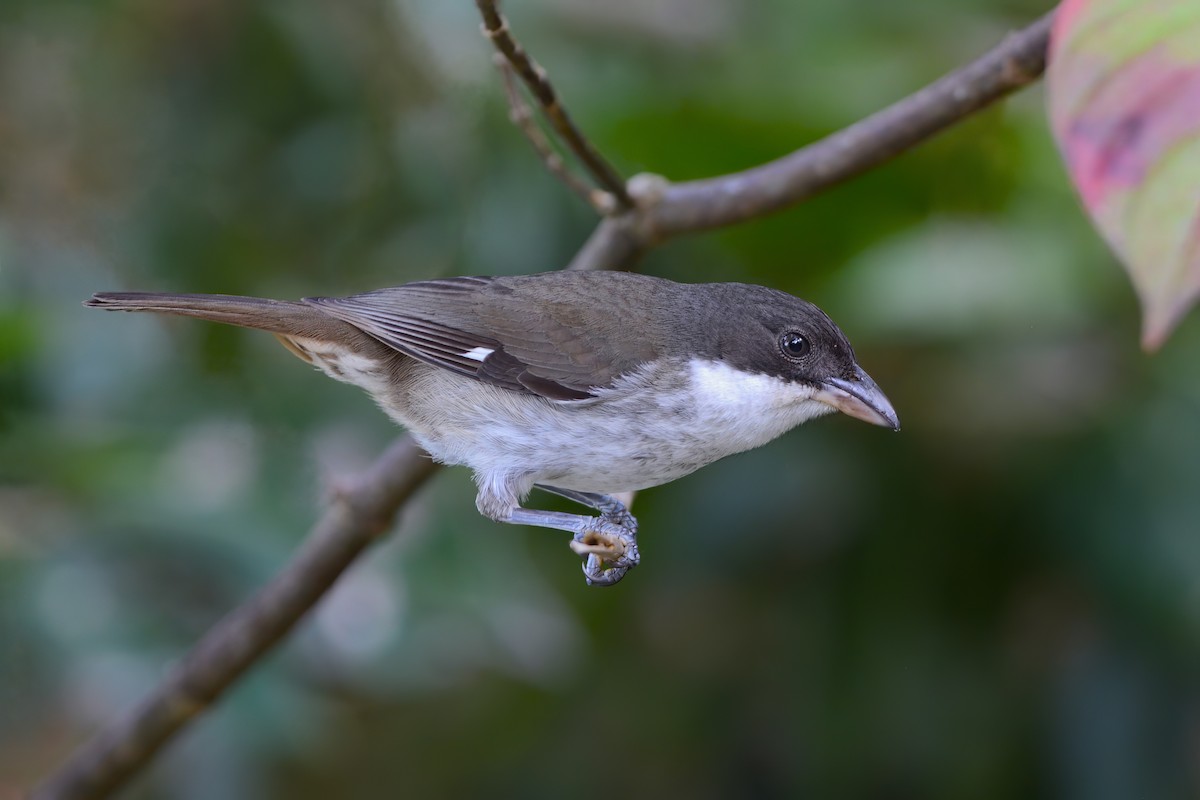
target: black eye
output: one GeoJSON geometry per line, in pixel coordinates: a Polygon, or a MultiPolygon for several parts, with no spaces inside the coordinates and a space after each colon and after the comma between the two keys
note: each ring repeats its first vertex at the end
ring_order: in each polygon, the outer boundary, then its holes
{"type": "Polygon", "coordinates": [[[782,353],[789,358],[801,358],[805,356],[810,352],[811,346],[807,338],[795,331],[790,331],[785,333],[780,337],[779,344],[782,353]]]}

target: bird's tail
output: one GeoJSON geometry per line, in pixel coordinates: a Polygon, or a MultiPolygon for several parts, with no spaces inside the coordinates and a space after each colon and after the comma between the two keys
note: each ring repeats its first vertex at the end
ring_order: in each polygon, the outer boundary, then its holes
{"type": "Polygon", "coordinates": [[[87,307],[123,311],[143,311],[192,317],[274,333],[288,349],[310,363],[312,358],[294,340],[316,340],[340,345],[358,351],[380,349],[379,344],[355,326],[327,315],[318,306],[302,302],[224,295],[122,292],[100,292],[83,303],[87,307]]]}
{"type": "Polygon", "coordinates": [[[326,317],[311,306],[302,303],[250,297],[222,295],[122,292],[99,292],[83,303],[86,307],[124,311],[144,311],[194,317],[211,321],[287,334],[301,335],[304,329],[312,325],[312,317],[326,317]]]}
{"type": "Polygon", "coordinates": [[[229,325],[238,325],[281,335],[320,339],[339,338],[349,335],[348,331],[361,332],[353,326],[331,317],[309,303],[284,300],[269,300],[264,297],[242,297],[234,295],[179,294],[159,293],[152,291],[98,291],[82,304],[91,308],[103,308],[109,311],[149,311],[162,314],[175,314],[181,317],[195,317],[229,325]]]}

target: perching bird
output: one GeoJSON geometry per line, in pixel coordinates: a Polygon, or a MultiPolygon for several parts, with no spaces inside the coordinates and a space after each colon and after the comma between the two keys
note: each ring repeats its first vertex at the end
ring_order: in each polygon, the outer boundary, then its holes
{"type": "Polygon", "coordinates": [[[336,379],[362,387],[440,463],[470,466],[478,483],[477,508],[495,521],[555,528],[574,533],[572,548],[587,558],[583,570],[590,583],[612,585],[639,561],[635,519],[613,495],[668,483],[721,458],[765,444],[808,419],[837,410],[864,421],[897,429],[897,414],[876,384],[857,364],[851,346],[837,326],[817,306],[777,290],[739,283],[683,284],[628,272],[557,272],[515,277],[463,277],[423,281],[343,298],[309,298],[296,302],[234,296],[143,293],[98,293],[84,304],[90,307],[183,315],[273,332],[290,351],[336,379]],[[597,517],[523,508],[522,502],[535,485],[600,511],[597,517]]]}

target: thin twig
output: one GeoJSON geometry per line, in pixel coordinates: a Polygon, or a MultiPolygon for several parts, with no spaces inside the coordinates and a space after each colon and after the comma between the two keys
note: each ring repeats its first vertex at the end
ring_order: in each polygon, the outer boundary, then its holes
{"type": "Polygon", "coordinates": [[[524,99],[515,81],[512,65],[498,52],[495,57],[495,64],[502,77],[510,108],[509,120],[523,133],[543,162],[547,169],[602,216],[612,213],[615,208],[615,198],[609,193],[592,187],[575,175],[555,150],[534,119],[531,109],[524,99]]]}
{"type": "Polygon", "coordinates": [[[750,169],[713,178],[670,184],[662,180],[653,184],[653,196],[645,197],[637,189],[640,175],[628,183],[639,207],[635,211],[603,220],[569,266],[573,269],[629,269],[648,248],[676,235],[726,226],[765,216],[797,203],[903,153],[981,109],[1038,79],[1043,74],[1053,11],[1031,25],[1009,36],[985,55],[910,96],[850,126],[779,159],[750,169]]]}
{"type": "Polygon", "coordinates": [[[505,18],[500,14],[495,0],[475,0],[483,20],[483,31],[499,52],[503,54],[538,102],[554,130],[585,167],[600,187],[612,195],[615,201],[613,211],[631,210],[634,204],[620,175],[594,147],[575,124],[562,104],[544,69],[534,61],[512,35],[505,18]]]}
{"type": "MultiPolygon", "coordinates": [[[[261,591],[214,626],[130,715],[85,743],[33,793],[32,798],[60,800],[105,797],[145,766],[168,740],[210,706],[313,607],[351,563],[391,524],[399,508],[435,469],[406,436],[401,438],[339,496],[339,501],[326,512],[291,561],[261,591]]],[[[1048,16],[1010,38],[982,58],[895,105],[821,141],[761,167],[713,179],[671,185],[662,180],[644,175],[629,182],[639,200],[637,209],[604,219],[570,266],[576,269],[628,268],[647,249],[668,236],[732,224],[765,215],[875,166],[1034,80],[1044,70],[1048,16]]],[[[478,0],[481,11],[493,4],[478,0]]]]}

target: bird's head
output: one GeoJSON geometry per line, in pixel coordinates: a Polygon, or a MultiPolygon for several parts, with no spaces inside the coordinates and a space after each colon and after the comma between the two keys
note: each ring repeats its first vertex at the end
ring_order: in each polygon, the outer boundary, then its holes
{"type": "Polygon", "coordinates": [[[744,284],[715,284],[723,295],[718,304],[725,313],[712,321],[717,334],[714,355],[729,366],[742,372],[778,378],[797,389],[795,398],[814,400],[851,417],[895,430],[899,428],[898,417],[890,402],[876,383],[857,363],[853,348],[837,325],[817,306],[788,294],[764,287],[744,284]]]}

